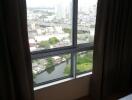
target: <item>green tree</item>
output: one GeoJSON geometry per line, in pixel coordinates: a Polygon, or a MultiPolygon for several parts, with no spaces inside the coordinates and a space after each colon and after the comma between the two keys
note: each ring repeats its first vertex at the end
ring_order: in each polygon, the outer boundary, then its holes
{"type": "Polygon", "coordinates": [[[59,42],[59,40],[55,37],[53,37],[49,39],[49,43],[52,45],[53,45],[59,42]]]}
{"type": "Polygon", "coordinates": [[[71,68],[70,64],[67,64],[66,68],[64,70],[64,75],[66,76],[70,75],[71,69],[71,68]]]}
{"type": "Polygon", "coordinates": [[[46,70],[49,74],[53,72],[55,70],[55,66],[52,65],[54,65],[53,60],[50,56],[48,59],[47,57],[47,61],[46,70]]]}
{"type": "MultiPolygon", "coordinates": [[[[92,61],[93,56],[93,52],[83,52],[85,53],[81,53],[77,54],[77,72],[78,74],[83,72],[92,70],[92,65],[93,59],[92,61]]],[[[67,65],[64,71],[65,77],[67,74],[68,76],[71,70],[70,65],[67,65]]]]}
{"type": "Polygon", "coordinates": [[[84,63],[80,64],[77,64],[77,73],[79,73],[92,70],[92,63],[84,63]]]}
{"type": "Polygon", "coordinates": [[[64,28],[63,31],[66,33],[71,33],[72,31],[72,30],[68,28],[64,28]]]}
{"type": "Polygon", "coordinates": [[[84,52],[86,53],[82,53],[78,54],[77,59],[77,73],[79,73],[87,71],[92,69],[92,61],[93,63],[92,58],[92,52],[84,52]]]}
{"type": "Polygon", "coordinates": [[[42,41],[39,43],[39,47],[49,48],[50,46],[48,41],[42,41]]]}
{"type": "Polygon", "coordinates": [[[53,62],[52,58],[50,56],[48,59],[47,57],[47,62],[46,69],[52,67],[54,63],[53,62]]]}
{"type": "Polygon", "coordinates": [[[55,67],[53,66],[45,70],[49,73],[47,74],[51,74],[55,69],[55,67]]]}

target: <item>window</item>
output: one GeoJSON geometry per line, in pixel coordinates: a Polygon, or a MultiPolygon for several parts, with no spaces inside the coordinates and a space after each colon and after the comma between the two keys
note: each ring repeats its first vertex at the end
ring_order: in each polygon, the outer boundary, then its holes
{"type": "Polygon", "coordinates": [[[92,69],[93,48],[94,34],[95,25],[96,13],[96,9],[97,1],[95,0],[42,0],[27,0],[27,12],[28,28],[28,32],[30,48],[32,60],[32,69],[34,81],[34,86],[38,86],[44,84],[67,78],[72,77],[76,78],[76,76],[84,73],[90,72],[92,69]]]}

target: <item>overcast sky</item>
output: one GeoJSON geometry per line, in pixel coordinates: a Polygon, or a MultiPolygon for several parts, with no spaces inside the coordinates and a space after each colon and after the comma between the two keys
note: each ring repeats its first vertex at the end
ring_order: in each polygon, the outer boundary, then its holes
{"type": "MultiPolygon", "coordinates": [[[[27,7],[53,7],[54,5],[59,4],[65,5],[69,4],[72,0],[26,0],[27,2],[27,7]]],[[[85,6],[92,5],[98,2],[96,1],[98,0],[78,0],[79,2],[80,7],[81,6],[85,6]]]]}

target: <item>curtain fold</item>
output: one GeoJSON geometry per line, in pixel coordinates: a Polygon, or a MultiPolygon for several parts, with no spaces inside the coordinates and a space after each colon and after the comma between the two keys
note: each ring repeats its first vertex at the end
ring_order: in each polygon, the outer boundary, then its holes
{"type": "Polygon", "coordinates": [[[26,5],[26,1],[24,0],[1,0],[0,3],[0,80],[1,78],[0,87],[0,96],[1,100],[32,100],[34,99],[33,94],[33,88],[32,71],[30,54],[28,40],[27,24],[26,5]]]}
{"type": "Polygon", "coordinates": [[[132,18],[132,1],[130,0],[98,0],[97,17],[96,21],[95,40],[94,52],[93,79],[91,84],[92,86],[92,96],[97,100],[107,100],[105,99],[120,92],[125,92],[130,90],[131,88],[131,79],[132,71],[131,73],[132,67],[132,18]]]}

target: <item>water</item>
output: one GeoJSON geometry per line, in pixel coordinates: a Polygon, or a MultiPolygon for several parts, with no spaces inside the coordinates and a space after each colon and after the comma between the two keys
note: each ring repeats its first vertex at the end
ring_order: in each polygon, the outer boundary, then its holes
{"type": "Polygon", "coordinates": [[[68,63],[64,62],[60,64],[55,66],[52,72],[50,73],[49,73],[46,71],[40,74],[35,77],[34,81],[36,84],[44,82],[55,79],[60,78],[65,76],[64,71],[67,65],[67,64],[68,63]]]}

